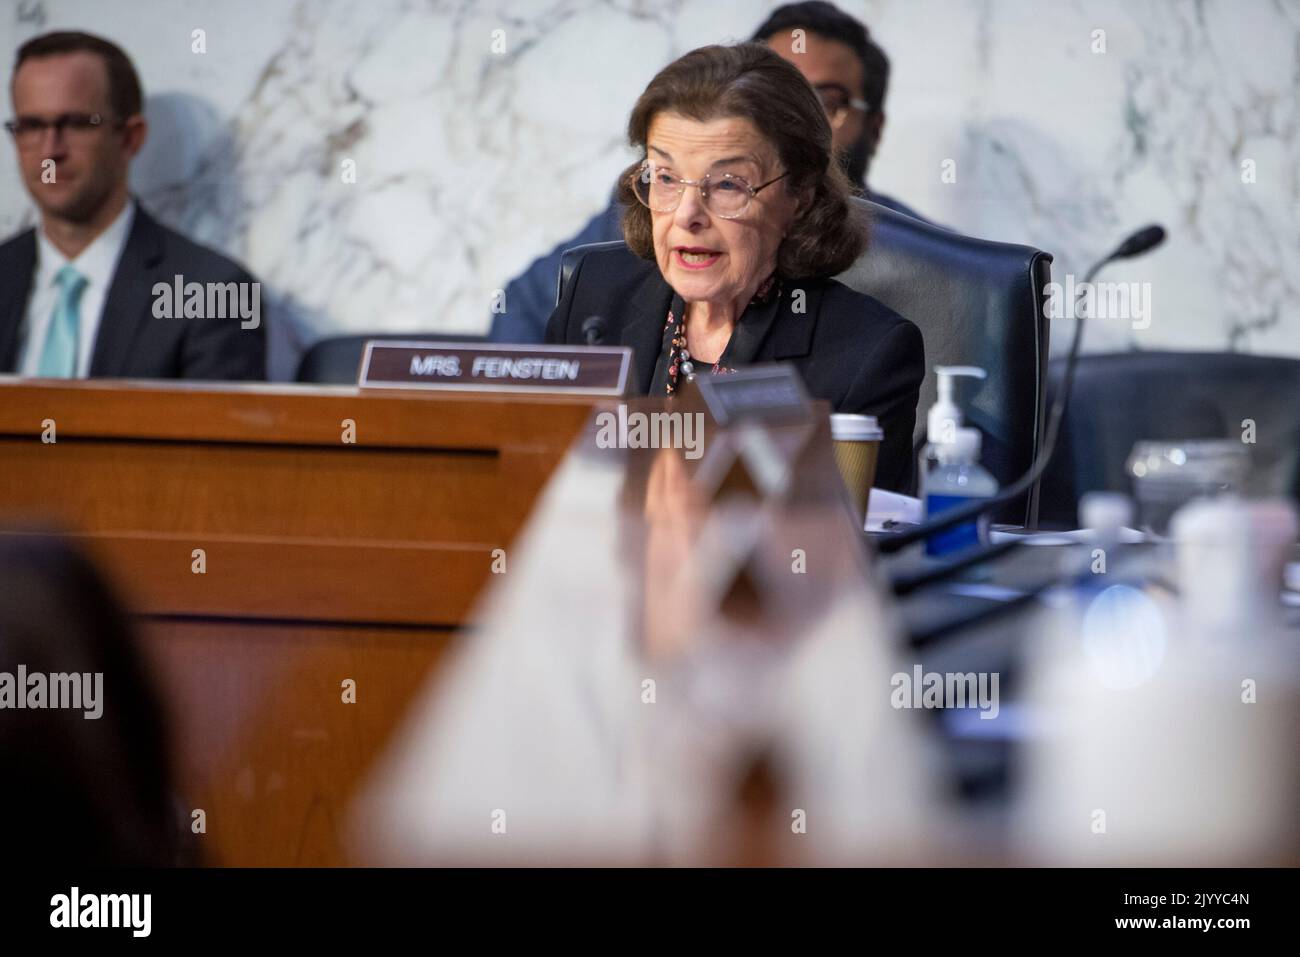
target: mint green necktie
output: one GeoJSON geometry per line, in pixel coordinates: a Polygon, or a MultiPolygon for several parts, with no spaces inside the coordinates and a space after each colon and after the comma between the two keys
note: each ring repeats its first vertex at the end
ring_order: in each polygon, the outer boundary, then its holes
{"type": "Polygon", "coordinates": [[[70,265],[63,265],[54,279],[59,287],[59,297],[49,324],[38,369],[38,375],[44,377],[70,378],[75,375],[77,358],[80,319],[79,310],[79,300],[88,280],[70,265]]]}

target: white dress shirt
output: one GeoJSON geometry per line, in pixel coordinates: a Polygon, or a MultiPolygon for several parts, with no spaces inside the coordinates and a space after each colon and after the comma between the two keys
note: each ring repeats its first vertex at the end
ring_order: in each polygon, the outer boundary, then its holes
{"type": "Polygon", "coordinates": [[[78,348],[75,371],[76,378],[87,378],[107,295],[134,222],[135,202],[129,198],[124,208],[102,233],[73,260],[68,260],[50,241],[41,227],[37,228],[37,259],[33,284],[20,337],[18,371],[21,376],[37,376],[47,332],[60,293],[55,278],[62,267],[69,264],[88,280],[79,300],[78,348]]]}

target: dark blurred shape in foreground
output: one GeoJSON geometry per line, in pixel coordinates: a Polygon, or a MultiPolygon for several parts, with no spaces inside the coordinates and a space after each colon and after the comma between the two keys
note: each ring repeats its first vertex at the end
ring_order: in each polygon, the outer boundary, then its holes
{"type": "Polygon", "coordinates": [[[0,788],[0,821],[6,822],[6,860],[38,866],[160,866],[176,863],[179,844],[176,812],[173,808],[162,711],[136,644],[126,612],[86,555],[55,535],[0,535],[0,673],[16,676],[21,664],[27,675],[61,673],[102,674],[98,719],[79,708],[0,708],[0,766],[5,769],[6,786],[0,788]]]}

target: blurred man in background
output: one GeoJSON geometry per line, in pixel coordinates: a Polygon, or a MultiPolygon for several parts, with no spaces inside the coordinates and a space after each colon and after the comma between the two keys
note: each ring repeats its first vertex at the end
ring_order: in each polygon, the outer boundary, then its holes
{"type": "MultiPolygon", "coordinates": [[[[861,197],[918,219],[922,218],[906,205],[867,187],[866,176],[883,134],[890,65],[886,54],[871,38],[866,26],[828,2],[814,0],[777,7],[750,39],[767,43],[781,56],[795,64],[818,93],[832,126],[835,154],[861,197]]],[[[579,245],[623,239],[618,205],[612,196],[609,204],[577,233],[531,264],[527,271],[506,285],[505,312],[495,316],[489,338],[499,342],[541,342],[546,323],[555,306],[558,274],[563,251],[579,245]]]]}
{"type": "Polygon", "coordinates": [[[55,378],[114,377],[224,380],[265,378],[265,338],[260,315],[260,288],[241,266],[159,224],[129,195],[129,164],[147,138],[141,88],[135,69],[123,51],[111,42],[84,33],[58,32],[34,38],[19,48],[11,84],[14,118],[8,122],[24,184],[40,212],[40,225],[0,244],[0,371],[55,378]],[[189,287],[183,302],[171,291],[189,287]],[[163,302],[154,287],[168,289],[163,302]]]}

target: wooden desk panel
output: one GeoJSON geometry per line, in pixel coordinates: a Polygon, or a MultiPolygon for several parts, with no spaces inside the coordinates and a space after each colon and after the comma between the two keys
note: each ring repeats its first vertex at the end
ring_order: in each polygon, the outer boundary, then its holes
{"type": "Polygon", "coordinates": [[[545,481],[590,413],[589,399],[375,392],[344,388],[79,382],[0,382],[0,529],[54,524],[81,537],[125,586],[141,613],[455,627],[490,573],[493,550],[508,547],[545,481]],[[193,571],[194,549],[203,549],[206,571],[193,571]],[[52,420],[58,441],[47,445],[40,436],[52,420]],[[355,426],[355,443],[344,443],[344,422],[355,426]]]}
{"type": "Polygon", "coordinates": [[[406,451],[384,449],[211,445],[63,440],[53,447],[6,438],[0,448],[7,467],[0,479],[0,495],[8,508],[30,515],[44,514],[71,527],[119,532],[149,528],[160,533],[211,534],[276,538],[285,536],[344,541],[498,540],[501,531],[517,526],[520,501],[504,486],[499,452],[450,450],[406,451]],[[486,493],[504,493],[500,500],[489,500],[486,493]]]}
{"type": "Polygon", "coordinates": [[[418,688],[438,668],[453,641],[450,634],[411,629],[242,624],[156,620],[144,622],[141,631],[170,722],[172,752],[182,791],[179,797],[187,817],[195,808],[205,811],[207,833],[188,835],[202,864],[249,866],[335,866],[349,862],[343,835],[353,792],[397,725],[418,688]],[[342,681],[356,681],[356,704],[342,702],[342,681]]]}
{"type": "Polygon", "coordinates": [[[328,446],[341,445],[341,421],[351,418],[357,425],[358,446],[437,448],[549,447],[559,432],[575,433],[595,399],[571,396],[562,397],[363,390],[354,387],[99,380],[26,380],[0,375],[0,435],[38,438],[44,419],[54,419],[60,436],[170,440],[185,442],[256,442],[273,445],[302,444],[328,446]]]}
{"type": "Polygon", "coordinates": [[[207,833],[193,837],[204,862],[267,866],[344,864],[343,817],[353,790],[403,714],[410,697],[434,669],[491,573],[494,548],[509,548],[539,492],[590,414],[594,399],[359,391],[354,388],[210,385],[100,381],[28,382],[0,376],[0,534],[23,534],[55,522],[95,556],[141,620],[142,635],[168,714],[182,802],[207,813],[207,833]],[[357,703],[341,702],[341,681],[357,681],[357,703]],[[355,444],[343,442],[344,419],[355,427],[355,444]],[[194,549],[203,549],[206,569],[193,571],[194,549]],[[40,441],[52,419],[57,442],[40,441]]]}

